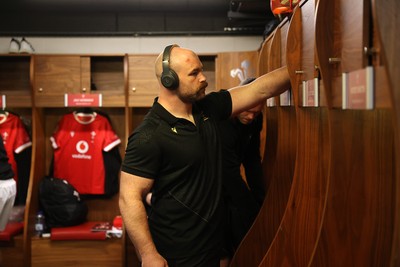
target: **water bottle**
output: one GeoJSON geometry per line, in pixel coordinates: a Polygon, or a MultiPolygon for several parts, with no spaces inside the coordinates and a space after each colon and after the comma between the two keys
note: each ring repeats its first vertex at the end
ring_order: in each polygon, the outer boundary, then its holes
{"type": "Polygon", "coordinates": [[[36,218],[35,227],[36,234],[37,236],[41,236],[43,233],[45,229],[45,217],[42,211],[39,211],[37,214],[36,218]]]}

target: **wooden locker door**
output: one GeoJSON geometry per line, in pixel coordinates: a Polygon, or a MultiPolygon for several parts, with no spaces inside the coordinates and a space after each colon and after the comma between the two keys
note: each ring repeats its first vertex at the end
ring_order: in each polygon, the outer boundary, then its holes
{"type": "MultiPolygon", "coordinates": [[[[398,16],[398,11],[400,8],[400,2],[396,0],[384,1],[380,1],[372,0],[372,10],[374,25],[376,25],[376,41],[379,45],[375,48],[379,52],[388,80],[391,96],[391,100],[393,104],[393,110],[395,123],[396,141],[396,151],[399,151],[400,115],[400,91],[396,89],[400,82],[400,66],[399,62],[400,54],[400,37],[398,33],[398,27],[400,24],[400,16],[398,16]]],[[[393,237],[394,237],[391,256],[390,266],[400,266],[400,167],[400,158],[396,155],[396,181],[394,185],[395,189],[394,208],[394,222],[393,237]]]]}
{"type": "MultiPolygon", "coordinates": [[[[371,27],[369,1],[319,1],[316,19],[316,42],[321,70],[322,79],[328,95],[328,101],[331,108],[329,112],[329,134],[331,138],[330,170],[327,200],[321,232],[310,266],[389,266],[393,233],[394,185],[394,134],[392,126],[393,114],[389,107],[381,108],[388,101],[375,99],[373,109],[342,109],[342,73],[347,73],[362,69],[371,64],[370,57],[365,53],[373,39],[371,27]]],[[[385,98],[383,93],[387,87],[377,83],[379,74],[375,76],[375,96],[381,94],[380,98],[385,98]]],[[[379,70],[374,65],[374,73],[378,74],[379,70]]]]}
{"type": "Polygon", "coordinates": [[[6,103],[4,104],[2,99],[2,104],[0,108],[6,107],[32,107],[32,101],[30,79],[30,72],[31,56],[0,56],[0,96],[4,95],[6,103]]]}
{"type": "Polygon", "coordinates": [[[154,101],[154,98],[158,95],[159,89],[159,85],[157,79],[155,75],[155,61],[158,55],[129,55],[128,58],[128,103],[129,107],[151,107],[154,101]]]}
{"type": "Polygon", "coordinates": [[[295,10],[291,18],[288,33],[286,49],[287,64],[291,79],[294,104],[296,108],[297,153],[291,190],[284,215],[275,237],[260,266],[307,266],[312,255],[315,244],[318,240],[319,230],[322,220],[325,200],[328,169],[329,142],[328,129],[328,113],[326,108],[316,107],[306,107],[299,103],[299,95],[302,91],[303,82],[315,79],[314,46],[314,24],[315,0],[303,1],[295,10]]]}
{"type": "MultiPolygon", "coordinates": [[[[260,211],[252,227],[245,237],[232,260],[232,266],[258,266],[261,262],[272,242],[279,228],[287,203],[293,177],[296,154],[297,137],[296,130],[296,116],[294,106],[284,107],[277,106],[278,101],[268,103],[265,112],[266,136],[263,163],[264,179],[267,187],[264,201],[260,211]]],[[[289,21],[287,19],[281,22],[281,23],[263,45],[260,52],[259,65],[259,73],[264,74],[281,66],[287,60],[281,58],[285,56],[286,39],[289,21]]]]}
{"type": "Polygon", "coordinates": [[[48,56],[46,55],[34,55],[34,78],[33,89],[35,101],[35,105],[39,107],[59,107],[64,106],[64,94],[69,93],[85,93],[90,91],[90,57],[55,55],[48,56]]]}

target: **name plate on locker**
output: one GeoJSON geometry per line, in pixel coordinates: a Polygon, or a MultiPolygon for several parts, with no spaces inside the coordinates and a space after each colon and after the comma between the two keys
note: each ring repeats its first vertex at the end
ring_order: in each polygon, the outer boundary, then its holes
{"type": "Polygon", "coordinates": [[[291,104],[291,92],[292,91],[288,90],[286,91],[279,96],[280,98],[280,106],[290,106],[291,104]]]}
{"type": "Polygon", "coordinates": [[[347,73],[343,73],[342,78],[342,109],[373,109],[374,103],[374,70],[372,66],[370,66],[359,70],[347,73]]]}
{"type": "Polygon", "coordinates": [[[6,95],[1,95],[0,102],[0,107],[3,109],[7,108],[6,107],[6,95]]]}
{"type": "Polygon", "coordinates": [[[318,107],[319,105],[319,79],[317,78],[312,79],[314,80],[303,81],[302,86],[303,84],[303,107],[318,107]]]}
{"type": "Polygon", "coordinates": [[[102,94],[65,94],[65,107],[101,107],[102,105],[102,94]]]}

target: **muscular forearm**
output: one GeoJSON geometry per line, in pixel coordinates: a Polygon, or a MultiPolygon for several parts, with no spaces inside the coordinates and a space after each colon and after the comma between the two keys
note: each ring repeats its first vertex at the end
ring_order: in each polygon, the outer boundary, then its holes
{"type": "Polygon", "coordinates": [[[233,116],[245,110],[247,110],[257,105],[262,101],[264,101],[269,98],[276,96],[284,92],[290,88],[290,80],[288,72],[286,66],[275,70],[261,76],[254,81],[248,84],[241,86],[236,87],[229,90],[232,98],[232,116],[233,116]]]}
{"type": "Polygon", "coordinates": [[[142,201],[131,201],[131,203],[127,204],[122,200],[120,203],[120,207],[122,215],[124,219],[125,228],[136,249],[139,254],[138,256],[141,257],[148,254],[157,253],[155,246],[152,240],[148,225],[147,217],[145,209],[142,201]]]}
{"type": "Polygon", "coordinates": [[[139,259],[142,263],[142,267],[148,267],[146,266],[156,267],[160,266],[162,267],[167,266],[165,259],[159,254],[153,241],[149,228],[147,216],[144,204],[144,197],[149,191],[152,184],[149,179],[145,179],[122,172],[121,175],[121,180],[119,205],[125,228],[137,251],[139,259]]]}

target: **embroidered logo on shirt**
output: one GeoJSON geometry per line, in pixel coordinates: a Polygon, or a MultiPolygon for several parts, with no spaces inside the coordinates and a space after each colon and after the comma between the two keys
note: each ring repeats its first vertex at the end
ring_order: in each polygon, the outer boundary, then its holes
{"type": "Polygon", "coordinates": [[[205,116],[203,112],[201,112],[201,116],[203,120],[204,121],[206,121],[210,118],[206,116],[205,116]]]}
{"type": "Polygon", "coordinates": [[[177,134],[177,131],[175,127],[172,127],[171,130],[175,133],[177,134]]]}

